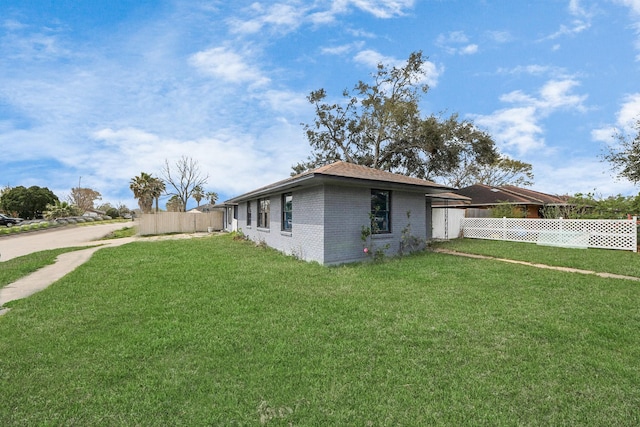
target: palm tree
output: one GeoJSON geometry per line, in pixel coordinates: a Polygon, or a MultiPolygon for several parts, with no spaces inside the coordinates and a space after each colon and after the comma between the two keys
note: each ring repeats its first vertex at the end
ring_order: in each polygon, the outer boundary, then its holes
{"type": "Polygon", "coordinates": [[[197,207],[199,207],[200,201],[204,198],[205,194],[204,191],[200,185],[194,187],[192,193],[192,197],[196,200],[197,204],[197,207]]]}
{"type": "Polygon", "coordinates": [[[54,219],[67,217],[71,216],[75,216],[80,214],[79,208],[75,205],[65,202],[56,201],[52,204],[47,204],[46,209],[43,213],[43,216],[47,219],[54,219]]]}
{"type": "Polygon", "coordinates": [[[134,198],[138,199],[139,206],[143,213],[151,213],[154,196],[152,190],[152,184],[154,179],[150,174],[143,172],[138,176],[134,177],[130,182],[130,188],[134,194],[134,198]]]}
{"type": "Polygon", "coordinates": [[[176,195],[174,195],[168,199],[166,206],[168,211],[171,212],[180,212],[184,211],[183,204],[182,200],[176,195]]]}
{"type": "Polygon", "coordinates": [[[166,191],[166,186],[163,180],[159,178],[152,177],[149,184],[149,188],[151,197],[155,200],[155,212],[158,213],[158,207],[159,197],[166,191]]]}
{"type": "Polygon", "coordinates": [[[214,206],[219,196],[218,195],[216,192],[207,192],[206,195],[209,199],[211,204],[214,206]]]}

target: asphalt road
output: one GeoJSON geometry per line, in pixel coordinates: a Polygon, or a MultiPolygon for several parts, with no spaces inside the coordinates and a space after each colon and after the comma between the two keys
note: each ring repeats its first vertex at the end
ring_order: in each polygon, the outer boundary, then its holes
{"type": "Polygon", "coordinates": [[[84,226],[68,226],[51,230],[5,236],[0,237],[0,263],[13,258],[44,250],[80,246],[92,246],[105,243],[97,241],[110,233],[110,232],[132,226],[131,222],[120,222],[116,223],[100,224],[84,226]]]}

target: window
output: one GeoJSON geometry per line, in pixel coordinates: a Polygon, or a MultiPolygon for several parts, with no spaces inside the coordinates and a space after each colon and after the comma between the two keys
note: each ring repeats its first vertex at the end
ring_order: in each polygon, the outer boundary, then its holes
{"type": "Polygon", "coordinates": [[[247,226],[251,226],[251,219],[252,221],[251,214],[251,202],[249,201],[247,202],[246,219],[246,224],[247,226]]]}
{"type": "Polygon", "coordinates": [[[282,231],[292,231],[292,193],[286,193],[282,195],[282,231]]]}
{"type": "Polygon", "coordinates": [[[386,233],[391,233],[390,214],[391,213],[390,206],[390,191],[378,190],[371,190],[371,231],[373,234],[386,233]]]}
{"type": "Polygon", "coordinates": [[[264,228],[269,228],[270,212],[270,200],[267,198],[258,199],[258,219],[257,226],[264,228]]]}

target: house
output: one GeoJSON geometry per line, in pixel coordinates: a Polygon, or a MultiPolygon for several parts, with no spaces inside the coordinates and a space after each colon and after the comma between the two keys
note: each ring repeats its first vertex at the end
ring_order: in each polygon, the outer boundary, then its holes
{"type": "Polygon", "coordinates": [[[248,238],[308,261],[314,261],[325,265],[338,264],[364,260],[368,256],[364,249],[384,248],[387,255],[398,254],[401,242],[409,235],[424,240],[431,238],[431,196],[450,191],[450,188],[429,181],[392,173],[344,162],[336,162],[286,179],[252,191],[226,201],[227,209],[225,227],[228,231],[241,230],[248,238]],[[363,228],[373,232],[365,243],[362,239],[363,228]]]}
{"type": "Polygon", "coordinates": [[[225,206],[221,204],[217,204],[213,205],[214,204],[207,203],[191,209],[187,212],[192,213],[205,213],[219,211],[223,211],[225,210],[225,206]]]}
{"type": "Polygon", "coordinates": [[[492,186],[481,184],[477,184],[460,189],[455,192],[472,200],[469,204],[457,203],[450,204],[450,207],[467,207],[467,217],[487,217],[491,216],[491,208],[503,203],[507,203],[514,206],[519,210],[523,217],[530,218],[543,218],[543,208],[550,207],[567,206],[566,200],[560,197],[514,186],[510,185],[498,186],[492,186]]]}

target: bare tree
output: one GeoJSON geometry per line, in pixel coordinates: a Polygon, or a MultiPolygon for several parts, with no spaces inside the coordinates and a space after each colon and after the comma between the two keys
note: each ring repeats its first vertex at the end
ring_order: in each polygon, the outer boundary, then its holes
{"type": "Polygon", "coordinates": [[[90,209],[94,209],[94,200],[101,200],[101,195],[99,192],[89,188],[73,187],[71,193],[68,197],[68,202],[78,207],[80,211],[84,212],[90,209]]]}
{"type": "Polygon", "coordinates": [[[190,157],[182,156],[175,164],[175,170],[171,170],[168,160],[165,160],[165,165],[162,171],[163,178],[167,185],[167,194],[171,196],[175,196],[180,200],[182,211],[186,211],[188,200],[201,188],[206,184],[209,176],[203,176],[200,171],[197,161],[190,157]]]}

